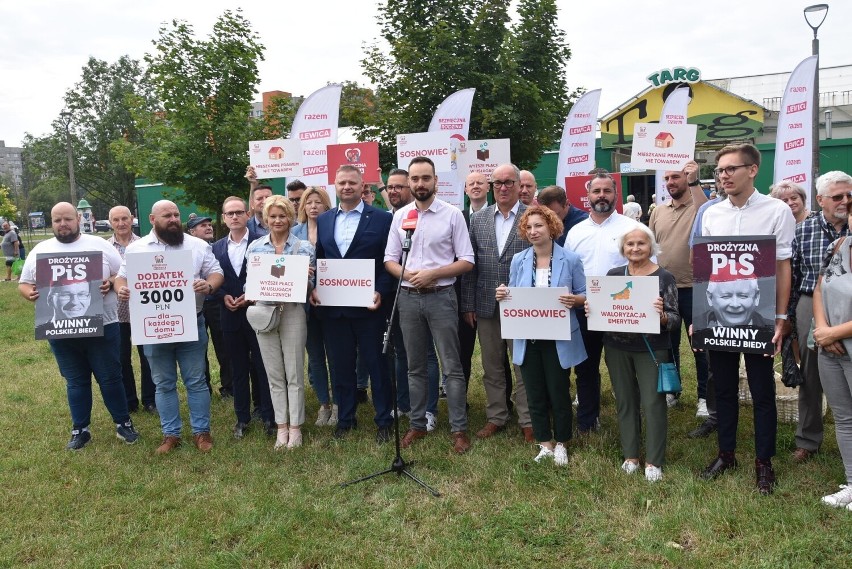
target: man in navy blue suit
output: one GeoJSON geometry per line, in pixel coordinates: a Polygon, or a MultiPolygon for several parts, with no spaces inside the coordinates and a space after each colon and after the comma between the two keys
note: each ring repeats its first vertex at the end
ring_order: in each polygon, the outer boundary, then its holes
{"type": "Polygon", "coordinates": [[[246,267],[245,256],[248,245],[259,237],[247,228],[248,216],[247,205],[241,198],[232,196],[223,201],[222,220],[230,230],[228,235],[212,244],[213,252],[224,273],[224,282],[219,291],[224,295],[221,313],[221,322],[226,349],[230,355],[234,403],[236,422],[233,432],[235,438],[242,439],[251,421],[251,398],[249,375],[252,365],[258,377],[261,416],[266,434],[275,437],[276,428],[267,378],[256,336],[246,319],[247,302],[244,295],[244,288],[246,280],[246,267]]]}
{"type": "Polygon", "coordinates": [[[342,165],[336,173],[335,186],[339,206],[317,217],[316,259],[370,259],[375,261],[374,302],[371,307],[352,307],[320,306],[316,291],[312,292],[311,303],[319,307],[318,316],[323,319],[327,350],[333,365],[332,380],[339,407],[338,422],[334,437],[342,438],[356,426],[356,356],[360,354],[367,366],[372,383],[373,402],[377,427],[376,442],[381,443],[391,440],[392,410],[391,386],[388,367],[381,352],[386,312],[382,304],[384,298],[389,298],[393,291],[393,280],[384,268],[383,258],[392,219],[392,214],[365,204],[361,198],[363,183],[361,172],[353,166],[342,165]]]}

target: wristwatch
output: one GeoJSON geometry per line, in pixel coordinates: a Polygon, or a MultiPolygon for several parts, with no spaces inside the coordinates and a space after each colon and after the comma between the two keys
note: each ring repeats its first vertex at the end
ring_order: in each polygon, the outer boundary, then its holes
{"type": "Polygon", "coordinates": [[[700,184],[700,180],[696,180],[688,183],[688,186],[691,187],[699,186],[700,184]]]}
{"type": "Polygon", "coordinates": [[[788,319],[788,315],[786,314],[775,314],[775,319],[787,320],[788,319]]]}

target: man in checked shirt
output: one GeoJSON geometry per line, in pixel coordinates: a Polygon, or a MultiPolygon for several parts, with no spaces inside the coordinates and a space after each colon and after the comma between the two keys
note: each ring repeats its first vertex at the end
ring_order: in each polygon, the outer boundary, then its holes
{"type": "Polygon", "coordinates": [[[819,376],[816,352],[808,348],[806,341],[813,316],[813,295],[822,262],[832,242],[842,235],[848,235],[846,196],[852,188],[852,176],[840,171],[831,171],[820,176],[816,181],[817,201],[822,209],[821,213],[809,217],[797,225],[793,242],[792,271],[793,283],[788,311],[790,319],[796,319],[786,332],[792,332],[792,325],[795,325],[798,337],[804,385],[799,386],[798,413],[798,424],[796,434],[796,448],[793,454],[793,460],[798,463],[807,461],[818,451],[823,439],[822,401],[823,392],[819,376]]]}

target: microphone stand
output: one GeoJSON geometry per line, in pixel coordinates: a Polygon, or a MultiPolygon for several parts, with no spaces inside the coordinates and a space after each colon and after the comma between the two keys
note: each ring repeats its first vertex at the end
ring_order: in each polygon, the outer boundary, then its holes
{"type": "MultiPolygon", "coordinates": [[[[440,497],[440,493],[411,473],[408,467],[413,465],[414,461],[405,461],[401,455],[400,431],[399,424],[400,415],[397,398],[397,379],[394,365],[394,372],[391,376],[392,397],[394,404],[394,422],[395,456],[389,468],[374,473],[357,479],[342,483],[341,488],[349,486],[391,473],[396,473],[398,477],[404,474],[435,497],[440,497]]],[[[414,230],[408,230],[402,246],[401,271],[397,286],[396,293],[383,342],[382,356],[387,356],[393,331],[394,318],[398,315],[398,301],[405,268],[407,264],[408,256],[411,249],[411,236],[414,230]]]]}

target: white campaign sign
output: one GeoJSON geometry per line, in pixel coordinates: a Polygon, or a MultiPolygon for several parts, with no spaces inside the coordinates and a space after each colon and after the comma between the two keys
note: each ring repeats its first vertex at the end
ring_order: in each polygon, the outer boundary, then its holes
{"type": "Polygon", "coordinates": [[[691,124],[675,124],[635,123],[634,128],[631,159],[631,166],[635,168],[644,168],[652,170],[667,170],[682,169],[688,161],[693,159],[696,141],[697,125],[691,124]]]}
{"type": "Polygon", "coordinates": [[[397,135],[397,167],[408,170],[410,161],[417,156],[427,156],[434,162],[436,172],[449,172],[451,168],[450,143],[450,135],[446,132],[430,132],[426,133],[414,133],[397,135]]]}
{"type": "Polygon", "coordinates": [[[811,200],[813,147],[813,118],[812,111],[815,75],[817,71],[817,56],[811,56],[800,62],[791,75],[783,95],[778,120],[774,169],[774,183],[789,180],[803,187],[806,193],[806,207],[812,207],[811,200]]]}
{"type": "Polygon", "coordinates": [[[193,289],[194,273],[192,251],[188,250],[173,251],[128,253],[126,257],[127,285],[131,292],[129,302],[132,342],[135,345],[198,341],[196,294],[193,289]]]}
{"type": "Polygon", "coordinates": [[[318,259],[317,264],[317,284],[316,291],[322,305],[332,306],[370,307],[374,304],[375,281],[375,261],[371,259],[318,259]]]}
{"type": "Polygon", "coordinates": [[[660,317],[654,308],[653,303],[659,296],[659,276],[603,276],[601,277],[587,277],[587,296],[589,308],[588,326],[589,330],[616,332],[645,333],[660,334],[660,317]]]}
{"type": "Polygon", "coordinates": [[[274,253],[250,253],[248,257],[245,296],[247,300],[255,301],[305,303],[307,298],[308,270],[310,262],[310,257],[306,255],[278,255],[274,253]]]}
{"type": "Polygon", "coordinates": [[[302,170],[291,177],[300,180],[308,186],[320,186],[325,187],[332,205],[336,204],[336,194],[333,185],[328,185],[327,146],[338,142],[339,107],[342,88],[341,84],[331,84],[319,89],[307,97],[300,106],[293,120],[290,135],[290,139],[302,141],[302,170]]]}
{"type": "Polygon", "coordinates": [[[458,169],[459,175],[465,178],[471,173],[476,172],[484,174],[490,182],[492,172],[500,165],[511,163],[510,139],[489,139],[487,140],[471,140],[459,144],[458,153],[458,169]]]}
{"type": "MultiPolygon", "coordinates": [[[[690,101],[689,94],[689,88],[685,87],[678,87],[669,96],[664,103],[660,119],[659,124],[672,125],[676,125],[687,124],[687,109],[690,101]]],[[[662,205],[671,199],[664,177],[666,169],[657,169],[655,176],[655,201],[656,205],[662,205]]]]}
{"type": "Polygon", "coordinates": [[[557,183],[563,183],[566,177],[584,176],[595,167],[595,144],[597,120],[601,90],[597,89],[588,92],[575,102],[564,124],[558,159],[556,177],[557,183]]]}
{"type": "Polygon", "coordinates": [[[570,294],[570,289],[563,287],[559,288],[541,287],[509,287],[509,297],[499,303],[501,334],[504,339],[571,340],[570,310],[557,300],[561,294],[570,294]]]}
{"type": "Polygon", "coordinates": [[[302,148],[300,140],[286,139],[278,139],[274,140],[252,141],[249,144],[249,152],[250,164],[255,168],[258,179],[275,178],[290,176],[301,176],[302,170],[302,148]]]}

